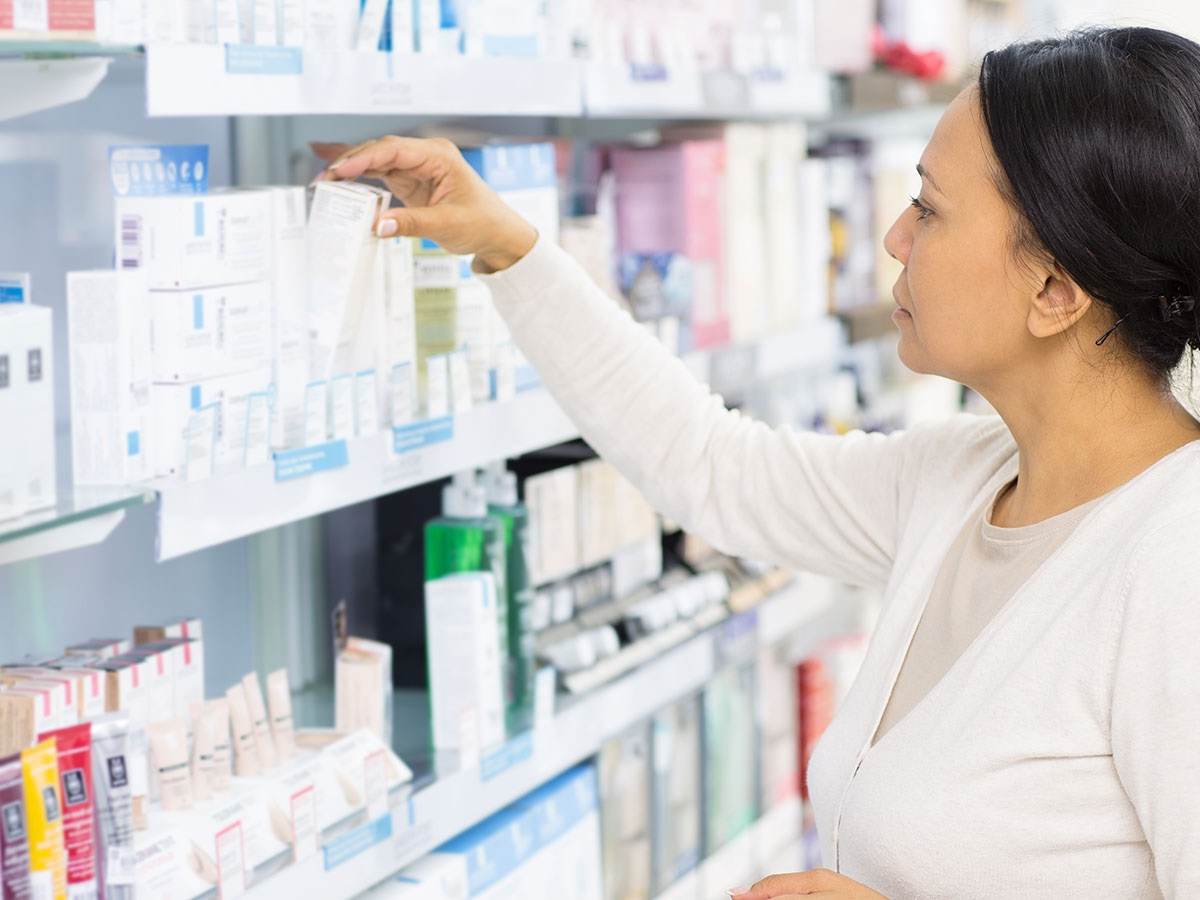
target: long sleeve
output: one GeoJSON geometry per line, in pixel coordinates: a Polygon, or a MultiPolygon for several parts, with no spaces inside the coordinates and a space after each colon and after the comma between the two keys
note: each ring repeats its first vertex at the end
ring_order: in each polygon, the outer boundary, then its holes
{"type": "Polygon", "coordinates": [[[853,583],[885,583],[890,571],[900,528],[900,486],[911,436],[855,433],[842,437],[772,428],[731,411],[668,352],[610,300],[562,249],[542,239],[533,250],[510,269],[484,277],[515,338],[553,395],[597,451],[620,470],[661,511],[725,552],[812,571],[853,583]]]}
{"type": "Polygon", "coordinates": [[[1122,612],[1117,619],[1111,717],[1112,754],[1116,771],[1132,803],[1152,853],[1158,884],[1168,898],[1200,897],[1200,756],[1195,745],[1200,731],[1200,664],[1196,659],[1200,641],[1200,607],[1197,599],[1200,568],[1196,555],[1195,516],[1190,515],[1146,536],[1129,571],[1122,612]]]}

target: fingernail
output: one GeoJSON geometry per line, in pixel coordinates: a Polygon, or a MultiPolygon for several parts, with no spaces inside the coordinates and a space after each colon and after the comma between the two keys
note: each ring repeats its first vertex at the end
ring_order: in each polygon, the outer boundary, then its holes
{"type": "Polygon", "coordinates": [[[344,160],[339,160],[329,165],[326,170],[330,172],[334,171],[346,161],[344,160]]]}
{"type": "Polygon", "coordinates": [[[741,888],[733,888],[726,891],[731,898],[735,898],[749,892],[751,888],[747,887],[741,888]]]}
{"type": "Polygon", "coordinates": [[[384,219],[379,222],[376,231],[377,235],[384,238],[392,236],[396,234],[398,230],[397,223],[392,219],[384,219]]]}

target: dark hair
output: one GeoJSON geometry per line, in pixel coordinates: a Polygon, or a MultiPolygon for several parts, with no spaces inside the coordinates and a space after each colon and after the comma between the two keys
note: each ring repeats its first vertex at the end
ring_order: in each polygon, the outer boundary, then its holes
{"type": "Polygon", "coordinates": [[[1015,238],[1017,249],[1049,255],[1089,295],[1111,308],[1125,346],[1157,376],[1167,377],[1189,346],[1200,348],[1200,327],[1185,297],[1200,297],[1200,45],[1173,33],[1157,29],[1096,27],[1079,30],[1059,38],[1017,43],[986,54],[980,67],[979,92],[984,119],[999,166],[998,185],[1024,219],[1015,238]],[[1183,295],[1183,311],[1171,317],[1162,312],[1163,302],[1183,295]]]}

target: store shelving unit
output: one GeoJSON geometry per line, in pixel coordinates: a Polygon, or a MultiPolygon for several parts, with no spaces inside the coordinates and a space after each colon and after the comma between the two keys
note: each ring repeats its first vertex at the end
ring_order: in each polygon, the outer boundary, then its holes
{"type": "MultiPolygon", "coordinates": [[[[361,826],[359,853],[329,869],[322,854],[285,869],[252,886],[249,896],[285,900],[298,896],[351,897],[382,880],[521,797],[559,773],[596,753],[603,743],[672,702],[701,689],[722,667],[750,662],[761,648],[778,645],[807,627],[827,620],[836,603],[834,583],[815,576],[802,576],[757,607],[697,632],[693,637],[627,675],[569,703],[534,728],[463,766],[452,754],[443,755],[424,770],[412,754],[423,744],[427,726],[424,696],[399,691],[396,700],[397,750],[418,774],[412,791],[393,794],[390,826],[361,826]]],[[[331,692],[327,687],[311,697],[297,697],[296,708],[300,720],[328,721],[331,692]]],[[[753,847],[753,829],[720,853],[732,857],[753,847]]],[[[729,867],[718,855],[705,865],[729,867]]],[[[768,817],[757,827],[778,829],[768,817]]]]}
{"type": "Polygon", "coordinates": [[[367,437],[311,448],[314,460],[311,476],[285,477],[278,460],[198,482],[158,482],[158,559],[168,559],[268,529],[432,481],[500,459],[513,457],[578,437],[576,428],[543,388],[522,393],[509,403],[487,403],[451,418],[419,423],[367,437]]]}
{"type": "Polygon", "coordinates": [[[152,490],[136,487],[88,487],[60,488],[56,505],[10,520],[0,521],[0,565],[6,564],[62,551],[101,543],[119,525],[128,509],[152,502],[154,495],[152,490]]]}

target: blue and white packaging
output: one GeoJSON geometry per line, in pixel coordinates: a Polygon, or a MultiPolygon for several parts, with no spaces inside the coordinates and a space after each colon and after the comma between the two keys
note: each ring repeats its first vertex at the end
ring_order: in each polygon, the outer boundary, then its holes
{"type": "Polygon", "coordinates": [[[304,397],[309,375],[308,299],[308,262],[306,240],[306,196],[304,187],[278,187],[269,189],[271,201],[271,259],[272,263],[271,302],[271,350],[273,377],[277,392],[271,427],[271,446],[277,450],[304,446],[304,397]]]}
{"type": "Polygon", "coordinates": [[[354,50],[358,28],[360,9],[358,0],[304,0],[305,28],[304,46],[306,50],[354,50]]]}
{"type": "Polygon", "coordinates": [[[151,440],[154,475],[162,477],[178,477],[186,468],[189,425],[194,414],[211,406],[216,406],[213,461],[213,470],[218,473],[236,470],[246,466],[248,456],[251,461],[264,459],[262,444],[267,439],[263,429],[255,427],[250,415],[257,409],[253,401],[265,398],[270,404],[274,394],[269,367],[258,370],[188,383],[150,385],[153,431],[151,440]],[[248,438],[255,443],[248,447],[248,438]]]}
{"type": "Polygon", "coordinates": [[[150,477],[149,392],[151,362],[150,321],[144,271],[105,271],[67,273],[67,316],[73,474],[74,483],[82,485],[109,485],[136,482],[150,477]]]}
{"type": "Polygon", "coordinates": [[[270,240],[271,202],[269,190],[233,190],[194,196],[119,196],[116,206],[117,269],[145,269],[148,287],[153,290],[182,290],[268,280],[271,275],[270,240]]]}
{"type": "Polygon", "coordinates": [[[109,148],[109,173],[114,196],[182,196],[204,194],[208,192],[209,160],[209,149],[207,145],[117,145],[109,148]]]}
{"type": "Polygon", "coordinates": [[[271,285],[267,281],[197,289],[189,291],[151,291],[149,301],[152,323],[153,381],[176,383],[198,381],[266,367],[272,364],[270,319],[271,305],[271,285]]]}
{"type": "Polygon", "coordinates": [[[541,236],[558,243],[560,213],[558,196],[555,146],[551,142],[516,144],[495,144],[463,149],[463,157],[495,191],[513,208],[537,228],[541,236]]]}
{"type": "Polygon", "coordinates": [[[406,868],[399,875],[365,895],[375,900],[498,900],[509,897],[553,897],[557,900],[601,900],[603,894],[600,866],[600,839],[595,768],[584,764],[568,771],[406,868]]]}
{"type": "Polygon", "coordinates": [[[6,273],[0,272],[0,305],[9,304],[22,304],[30,302],[31,286],[31,281],[29,273],[6,273]]]}
{"type": "Polygon", "coordinates": [[[0,354],[5,360],[0,378],[3,384],[5,410],[0,440],[0,452],[5,458],[0,475],[8,487],[0,485],[0,514],[19,515],[52,506],[56,502],[52,311],[48,308],[25,303],[0,305],[0,354]]]}
{"type": "Polygon", "coordinates": [[[360,0],[361,10],[357,31],[355,48],[359,51],[379,51],[383,38],[389,0],[360,0]]]}

